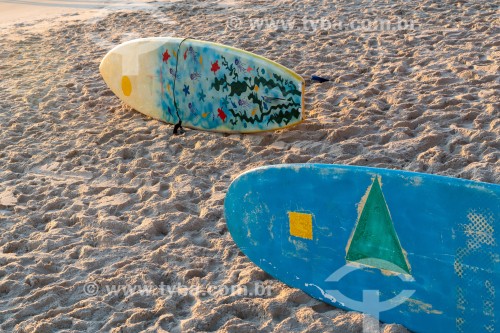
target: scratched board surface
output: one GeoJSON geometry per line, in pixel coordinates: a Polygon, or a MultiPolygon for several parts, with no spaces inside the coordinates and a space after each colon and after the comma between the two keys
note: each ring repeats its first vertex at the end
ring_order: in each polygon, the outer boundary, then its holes
{"type": "Polygon", "coordinates": [[[350,166],[307,164],[267,166],[241,174],[231,185],[225,199],[225,215],[231,235],[243,252],[257,265],[276,278],[313,296],[335,306],[369,313],[385,322],[401,324],[416,332],[494,332],[500,329],[497,317],[500,309],[499,294],[496,290],[500,287],[500,256],[498,234],[500,219],[500,185],[481,183],[451,178],[409,172],[350,166]]]}
{"type": "Polygon", "coordinates": [[[100,71],[106,83],[115,94],[127,104],[146,115],[174,124],[182,120],[183,126],[211,131],[248,133],[280,129],[300,123],[303,119],[304,91],[304,80],[292,71],[272,61],[248,52],[223,45],[191,39],[171,38],[145,38],[131,41],[118,46],[109,52],[101,62],[100,71]]]}

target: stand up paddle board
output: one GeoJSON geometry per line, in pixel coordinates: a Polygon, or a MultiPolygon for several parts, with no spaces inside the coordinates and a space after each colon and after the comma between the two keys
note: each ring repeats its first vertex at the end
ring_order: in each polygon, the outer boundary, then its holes
{"type": "Polygon", "coordinates": [[[219,44],[191,39],[171,38],[147,38],[127,42],[112,49],[101,62],[100,71],[109,88],[124,102],[136,110],[149,116],[175,125],[182,121],[183,126],[211,131],[248,133],[280,129],[300,123],[303,119],[305,82],[300,76],[288,69],[268,59],[242,50],[219,44]]]}
{"type": "Polygon", "coordinates": [[[433,175],[363,167],[313,164],[267,166],[241,174],[230,186],[225,201],[225,215],[229,231],[237,245],[255,264],[276,278],[334,306],[368,313],[385,322],[401,324],[416,332],[454,332],[467,333],[494,332],[499,330],[500,296],[500,258],[498,231],[500,227],[500,186],[433,175]]]}

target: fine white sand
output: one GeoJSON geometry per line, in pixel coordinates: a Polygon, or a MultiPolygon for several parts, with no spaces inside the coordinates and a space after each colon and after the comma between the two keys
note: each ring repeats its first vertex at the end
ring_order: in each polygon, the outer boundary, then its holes
{"type": "MultiPolygon", "coordinates": [[[[424,172],[500,184],[500,99],[498,6],[489,1],[309,1],[190,1],[144,2],[136,6],[87,8],[93,16],[60,23],[72,13],[50,12],[51,17],[33,17],[35,21],[11,24],[0,30],[0,332],[53,332],[58,331],[147,332],[362,332],[362,315],[333,308],[272,279],[241,254],[229,235],[223,215],[223,199],[231,180],[245,170],[268,164],[305,162],[359,165],[424,172]],[[307,122],[287,130],[253,135],[227,135],[190,130],[183,136],[172,136],[172,126],[146,117],[122,104],[106,87],[98,72],[98,64],[110,47],[131,38],[150,36],[185,36],[223,43],[255,52],[283,64],[307,78],[315,73],[333,80],[322,84],[307,84],[307,122]],[[334,29],[313,30],[276,28],[249,29],[247,19],[296,19],[299,25],[305,17],[312,19],[327,18],[333,22],[380,18],[397,22],[398,17],[416,22],[413,29],[383,32],[342,31],[334,29]],[[103,290],[106,285],[150,285],[221,286],[262,284],[273,288],[270,296],[208,295],[114,295],[103,290]],[[94,283],[102,289],[95,296],[86,295],[84,286],[94,283]],[[240,25],[238,30],[228,27],[228,17],[240,25]]],[[[383,324],[382,332],[407,332],[399,325],[383,324]]],[[[72,4],[96,4],[90,0],[72,4]]]]}
{"type": "Polygon", "coordinates": [[[87,1],[57,0],[42,0],[22,1],[4,0],[0,2],[0,27],[4,28],[14,24],[17,28],[27,26],[40,28],[41,26],[45,27],[54,24],[54,21],[60,22],[69,20],[90,18],[94,16],[98,10],[104,8],[106,2],[100,2],[91,0],[87,1]]]}

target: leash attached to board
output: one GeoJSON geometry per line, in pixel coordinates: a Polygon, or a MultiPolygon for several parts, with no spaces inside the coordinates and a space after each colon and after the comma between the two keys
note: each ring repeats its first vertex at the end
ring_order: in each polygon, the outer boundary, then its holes
{"type": "Polygon", "coordinates": [[[179,57],[180,49],[183,42],[192,38],[188,37],[182,40],[179,44],[176,56],[176,66],[174,74],[173,91],[173,100],[175,109],[179,120],[177,124],[175,124],[173,131],[174,136],[175,135],[183,134],[186,132],[185,131],[182,126],[182,120],[179,114],[179,110],[176,101],[176,97],[175,90],[178,73],[177,74],[178,69],[179,57]]]}

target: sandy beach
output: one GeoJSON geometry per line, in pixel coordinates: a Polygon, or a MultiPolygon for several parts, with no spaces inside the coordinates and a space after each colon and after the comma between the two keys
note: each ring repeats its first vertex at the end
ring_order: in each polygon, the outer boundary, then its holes
{"type": "MultiPolygon", "coordinates": [[[[227,229],[223,213],[224,196],[231,181],[242,172],[260,166],[283,163],[329,163],[377,167],[429,173],[500,184],[500,52],[498,3],[483,1],[372,1],[283,0],[246,2],[225,0],[105,3],[90,1],[52,1],[0,2],[0,254],[0,331],[7,332],[362,332],[363,315],[334,308],[281,283],[261,270],[239,251],[227,229]],[[98,71],[101,59],[114,46],[136,37],[188,36],[241,48],[262,55],[291,69],[306,78],[306,122],[286,130],[248,135],[230,135],[191,130],[180,136],[172,135],[173,126],[147,117],[124,105],[106,86],[98,71]],[[189,289],[226,286],[265,287],[271,291],[259,297],[234,293],[148,292],[139,289],[110,292],[109,286],[174,286],[189,289]],[[331,79],[328,83],[312,83],[312,74],[331,79]],[[391,21],[391,30],[377,28],[379,20],[391,21]]],[[[402,325],[381,322],[382,333],[408,333],[402,325]]]]}

